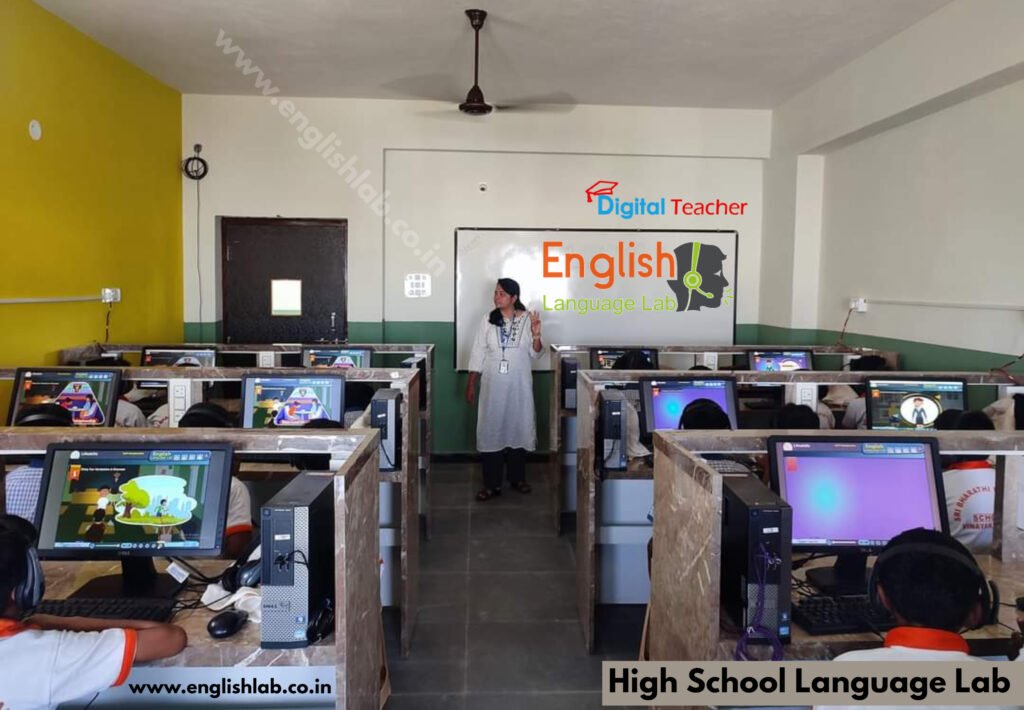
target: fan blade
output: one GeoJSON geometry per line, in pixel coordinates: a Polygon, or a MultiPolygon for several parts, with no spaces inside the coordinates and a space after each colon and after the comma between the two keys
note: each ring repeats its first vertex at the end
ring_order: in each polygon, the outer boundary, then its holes
{"type": "Polygon", "coordinates": [[[529,97],[512,102],[495,105],[495,110],[503,113],[518,112],[568,113],[573,111],[577,105],[575,99],[568,92],[555,92],[551,94],[529,97]]]}
{"type": "Polygon", "coordinates": [[[428,74],[424,75],[412,76],[393,80],[380,85],[382,89],[395,93],[397,97],[413,99],[433,100],[458,103],[463,100],[464,95],[455,77],[447,74],[428,74]]]}

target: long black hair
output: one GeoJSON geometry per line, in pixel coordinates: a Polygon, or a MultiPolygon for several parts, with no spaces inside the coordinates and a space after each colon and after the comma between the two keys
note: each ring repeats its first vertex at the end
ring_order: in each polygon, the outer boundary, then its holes
{"type": "MultiPolygon", "coordinates": [[[[520,286],[518,282],[510,278],[499,278],[497,284],[504,291],[511,296],[516,297],[513,307],[515,311],[525,311],[526,307],[522,303],[520,295],[520,286]]],[[[499,309],[495,308],[489,313],[489,323],[501,327],[503,324],[503,317],[499,309]]]]}

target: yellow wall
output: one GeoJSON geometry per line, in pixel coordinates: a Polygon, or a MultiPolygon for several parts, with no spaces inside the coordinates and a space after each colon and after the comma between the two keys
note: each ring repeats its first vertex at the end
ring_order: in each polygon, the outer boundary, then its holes
{"type": "MultiPolygon", "coordinates": [[[[3,261],[0,298],[98,295],[102,286],[121,287],[123,300],[113,307],[110,342],[180,342],[183,329],[180,148],[181,136],[181,95],[28,0],[1,0],[0,5],[0,252],[3,261]],[[41,122],[44,134],[38,143],[30,138],[27,126],[33,118],[41,122]]],[[[104,339],[105,304],[96,303],[43,305],[0,305],[0,367],[55,364],[59,348],[104,339]]]]}

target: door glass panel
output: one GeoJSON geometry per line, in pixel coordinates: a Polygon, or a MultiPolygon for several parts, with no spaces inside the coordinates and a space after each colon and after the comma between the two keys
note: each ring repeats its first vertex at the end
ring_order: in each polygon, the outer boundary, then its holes
{"type": "Polygon", "coordinates": [[[302,281],[291,279],[273,279],[271,283],[271,316],[302,316],[302,281]]]}

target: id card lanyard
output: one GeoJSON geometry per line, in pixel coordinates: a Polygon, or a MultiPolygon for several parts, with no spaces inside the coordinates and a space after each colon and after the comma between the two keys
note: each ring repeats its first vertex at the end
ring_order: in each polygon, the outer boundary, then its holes
{"type": "Polygon", "coordinates": [[[506,350],[510,345],[516,339],[518,323],[514,313],[508,330],[506,330],[504,324],[498,326],[499,334],[499,345],[502,355],[499,365],[499,374],[508,374],[509,370],[509,363],[506,357],[506,350]]]}

